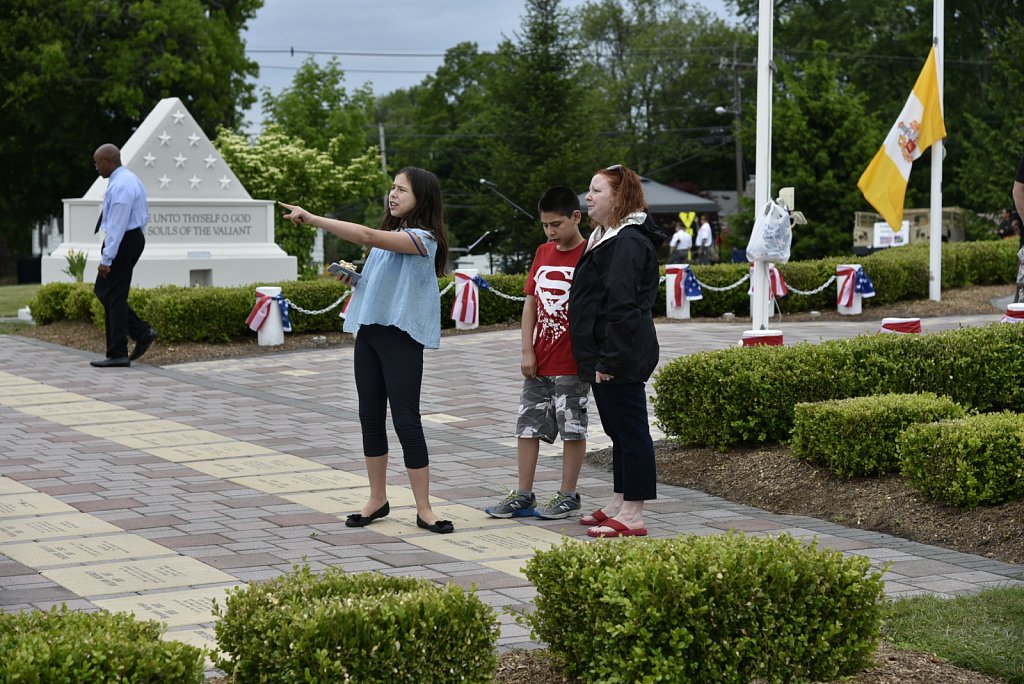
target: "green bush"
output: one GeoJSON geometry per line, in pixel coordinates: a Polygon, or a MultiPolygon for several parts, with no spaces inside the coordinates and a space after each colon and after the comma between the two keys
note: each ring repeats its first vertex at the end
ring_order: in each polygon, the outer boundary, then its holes
{"type": "Polygon", "coordinates": [[[362,684],[475,682],[492,683],[497,669],[496,644],[498,628],[493,611],[474,594],[451,584],[443,588],[424,580],[365,573],[347,575],[339,568],[329,569],[317,577],[307,567],[295,568],[295,572],[230,592],[224,608],[217,604],[214,612],[220,619],[215,628],[219,648],[224,655],[216,663],[238,684],[272,681],[276,684],[354,682],[362,684]]]}
{"type": "Polygon", "coordinates": [[[65,304],[70,292],[75,288],[75,283],[67,282],[52,282],[41,286],[33,299],[29,302],[29,306],[33,320],[40,325],[44,325],[66,319],[65,304]]]}
{"type": "Polygon", "coordinates": [[[968,409],[985,412],[1024,408],[1024,326],[994,324],[989,326],[920,335],[866,335],[851,339],[788,346],[731,348],[681,357],[663,366],[655,376],[654,414],[667,436],[688,445],[712,446],[723,449],[745,443],[786,442],[792,429],[795,404],[878,394],[931,392],[944,395],[968,409]]]}
{"type": "Polygon", "coordinates": [[[900,463],[896,448],[896,439],[907,426],[918,423],[931,423],[942,419],[962,417],[965,413],[963,408],[946,397],[939,397],[929,391],[916,394],[889,394],[810,403],[799,403],[794,406],[794,417],[791,441],[792,453],[801,459],[821,465],[840,476],[855,477],[900,472],[900,463]]]}
{"type": "Polygon", "coordinates": [[[36,611],[0,615],[0,684],[33,683],[120,682],[126,684],[149,684],[159,682],[179,684],[202,684],[205,680],[205,656],[203,650],[177,641],[164,641],[159,638],[162,628],[158,622],[138,622],[131,614],[100,612],[92,613],[72,612],[63,607],[47,612],[36,611]]]}
{"type": "Polygon", "coordinates": [[[68,320],[89,322],[93,319],[92,309],[94,302],[98,303],[93,290],[94,285],[90,283],[75,283],[75,286],[68,291],[64,304],[64,315],[68,320]]]}
{"type": "Polygon", "coordinates": [[[971,416],[931,424],[910,426],[898,439],[897,446],[904,476],[910,484],[928,498],[967,508],[1001,503],[1010,500],[1024,498],[1024,415],[1006,412],[971,416]]]}
{"type": "Polygon", "coordinates": [[[567,671],[587,682],[701,682],[720,684],[745,684],[758,678],[773,682],[831,680],[869,665],[878,642],[883,584],[880,572],[870,572],[870,560],[808,546],[787,535],[771,538],[724,535],[589,543],[566,540],[550,550],[538,552],[526,565],[526,576],[537,586],[536,611],[523,619],[563,662],[567,671]]]}

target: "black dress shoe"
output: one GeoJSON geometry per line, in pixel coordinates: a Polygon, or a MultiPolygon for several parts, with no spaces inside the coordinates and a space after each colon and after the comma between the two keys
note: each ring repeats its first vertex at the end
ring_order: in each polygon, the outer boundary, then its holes
{"type": "Polygon", "coordinates": [[[452,522],[447,520],[439,520],[432,524],[426,523],[417,513],[416,523],[419,528],[425,529],[438,534],[446,534],[454,532],[454,526],[452,522]]]}
{"type": "Polygon", "coordinates": [[[358,513],[348,515],[345,524],[348,527],[363,527],[378,519],[385,517],[390,513],[390,509],[389,502],[385,502],[380,508],[367,516],[364,516],[358,513]]]}
{"type": "Polygon", "coordinates": [[[158,337],[158,333],[154,328],[149,328],[136,342],[135,346],[129,357],[130,360],[135,360],[141,357],[148,350],[151,345],[158,337]]]}
{"type": "Polygon", "coordinates": [[[131,364],[129,357],[114,357],[90,362],[90,365],[94,367],[104,368],[111,367],[129,367],[131,364]]]}

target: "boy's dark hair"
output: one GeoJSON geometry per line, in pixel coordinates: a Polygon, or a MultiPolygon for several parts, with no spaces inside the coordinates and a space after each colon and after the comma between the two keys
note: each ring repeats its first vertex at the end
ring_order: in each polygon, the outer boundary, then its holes
{"type": "Polygon", "coordinates": [[[578,195],[571,188],[564,186],[554,186],[545,192],[538,203],[538,212],[549,212],[571,217],[575,211],[580,211],[581,207],[578,195]]]}

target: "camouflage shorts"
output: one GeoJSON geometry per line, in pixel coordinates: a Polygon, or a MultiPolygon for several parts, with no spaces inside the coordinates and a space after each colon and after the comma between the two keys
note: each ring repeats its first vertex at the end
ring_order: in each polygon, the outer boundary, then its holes
{"type": "Polygon", "coordinates": [[[576,376],[559,376],[528,378],[524,380],[516,432],[516,437],[529,438],[539,438],[548,443],[553,443],[556,435],[567,441],[586,439],[588,423],[587,408],[589,397],[589,383],[582,381],[576,376]]]}

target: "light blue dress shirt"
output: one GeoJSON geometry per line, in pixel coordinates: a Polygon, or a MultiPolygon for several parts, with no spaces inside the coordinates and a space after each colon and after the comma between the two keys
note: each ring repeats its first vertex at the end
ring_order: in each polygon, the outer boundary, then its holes
{"type": "Polygon", "coordinates": [[[438,244],[430,231],[414,228],[406,230],[420,239],[427,252],[425,256],[418,254],[405,254],[378,248],[372,249],[361,272],[361,279],[354,289],[343,328],[345,332],[356,333],[360,326],[375,324],[398,327],[426,348],[435,349],[440,346],[440,297],[434,263],[438,244]]]}
{"type": "Polygon", "coordinates": [[[105,236],[101,257],[101,265],[110,266],[117,255],[122,238],[127,230],[139,228],[144,231],[148,218],[148,203],[145,189],[140,179],[131,171],[123,166],[119,166],[110,176],[102,207],[102,226],[105,236]]]}

